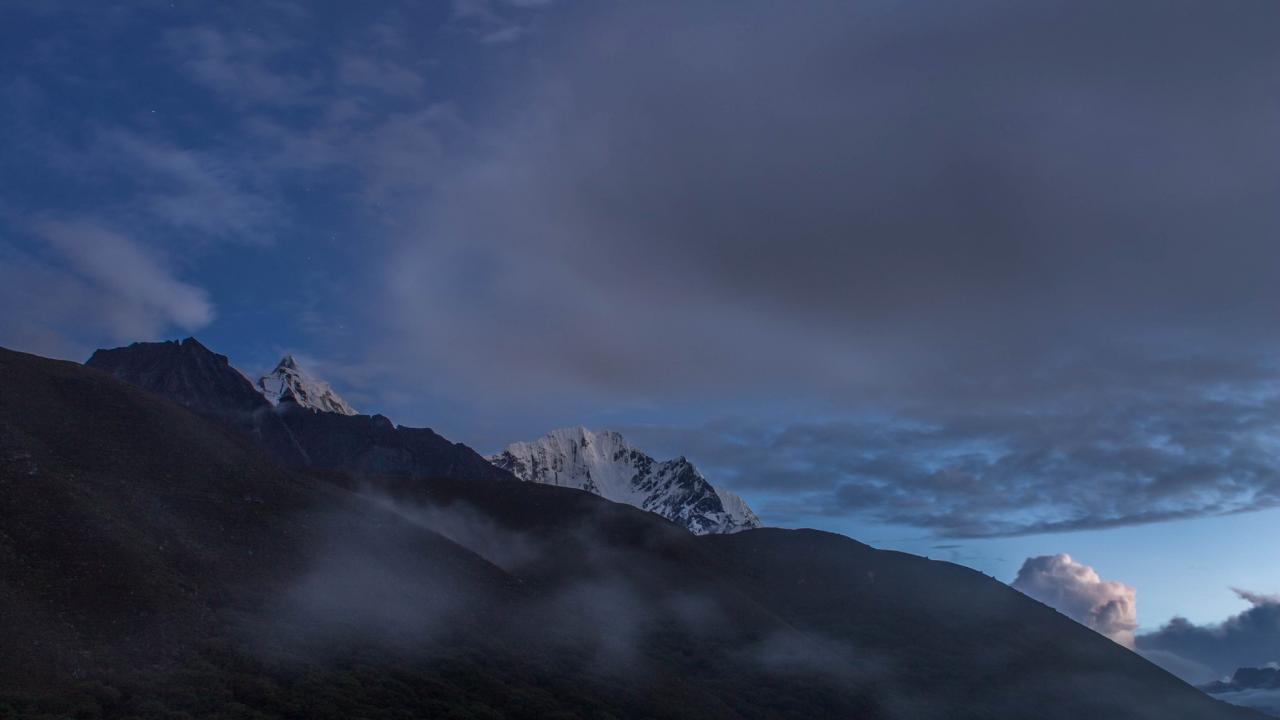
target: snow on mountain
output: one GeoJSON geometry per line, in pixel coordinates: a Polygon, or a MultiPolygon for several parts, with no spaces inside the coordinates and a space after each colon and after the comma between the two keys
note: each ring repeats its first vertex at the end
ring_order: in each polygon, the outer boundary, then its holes
{"type": "Polygon", "coordinates": [[[301,369],[292,355],[285,355],[271,373],[260,378],[254,386],[274,405],[286,400],[292,401],[300,406],[320,411],[337,413],[347,415],[358,415],[357,411],[337,394],[327,383],[311,376],[301,369]]]}
{"type": "Polygon", "coordinates": [[[524,480],[585,490],[612,501],[625,503],[660,515],[687,528],[696,534],[729,533],[762,526],[760,521],[741,498],[730,492],[714,488],[689,461],[682,457],[666,461],[658,461],[629,444],[618,432],[606,431],[593,432],[582,427],[558,429],[535,441],[513,443],[503,451],[489,458],[492,463],[524,480]]]}
{"type": "Polygon", "coordinates": [[[713,486],[713,487],[725,510],[736,525],[742,529],[759,527],[763,524],[756,515],[741,497],[725,489],[713,486]]]}

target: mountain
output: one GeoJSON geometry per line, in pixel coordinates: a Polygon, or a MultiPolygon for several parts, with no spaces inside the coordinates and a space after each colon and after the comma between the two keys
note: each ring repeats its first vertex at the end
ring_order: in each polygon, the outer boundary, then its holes
{"type": "Polygon", "coordinates": [[[260,378],[256,384],[258,389],[274,406],[282,402],[292,402],[302,407],[324,412],[331,412],[346,415],[358,415],[357,411],[337,394],[328,384],[304,372],[291,354],[287,354],[280,361],[272,372],[260,378]]]}
{"type": "Polygon", "coordinates": [[[685,457],[660,462],[631,445],[618,433],[611,431],[592,432],[583,427],[556,429],[537,441],[512,443],[503,451],[489,458],[495,465],[525,481],[574,488],[655,513],[685,527],[696,534],[727,533],[761,527],[760,521],[742,499],[733,493],[713,487],[685,457]]]}
{"type": "Polygon", "coordinates": [[[212,351],[193,338],[189,337],[183,340],[152,343],[134,343],[126,347],[96,350],[84,365],[108,373],[117,378],[162,396],[190,410],[233,427],[270,450],[281,463],[294,466],[307,464],[306,451],[295,442],[293,434],[269,403],[245,375],[231,366],[227,357],[212,351]]]}
{"type": "MultiPolygon", "coordinates": [[[[293,718],[392,717],[698,719],[853,717],[869,720],[997,719],[1246,720],[1256,714],[1218,702],[1114,643],[997,581],[957,565],[869,547],[841,535],[805,530],[756,529],[730,534],[695,535],[653,514],[573,489],[522,481],[495,468],[484,478],[455,465],[447,475],[382,474],[283,465],[214,402],[214,412],[200,412],[101,370],[0,350],[0,718],[293,718]]],[[[193,379],[200,366],[218,383],[223,368],[192,349],[174,355],[197,360],[152,375],[193,379]]],[[[164,383],[182,396],[217,400],[216,388],[164,383]]],[[[349,416],[285,407],[286,412],[344,422],[349,416]]]]}
{"type": "Polygon", "coordinates": [[[760,521],[740,497],[713,487],[684,457],[661,463],[629,445],[617,432],[592,433],[582,428],[557,431],[535,443],[517,443],[495,458],[486,459],[464,445],[450,442],[429,429],[398,426],[382,415],[359,415],[326,384],[302,370],[292,356],[285,356],[273,372],[253,384],[222,355],[211,351],[192,337],[179,342],[135,343],[126,347],[96,351],[85,364],[158,394],[203,415],[227,423],[249,436],[285,466],[372,475],[427,475],[475,478],[511,477],[587,490],[603,497],[654,512],[699,534],[736,531],[760,526],[760,521]]]}
{"type": "Polygon", "coordinates": [[[398,425],[381,415],[345,415],[307,410],[290,403],[281,403],[278,409],[279,416],[290,431],[292,439],[305,453],[304,467],[364,475],[442,476],[470,479],[510,479],[509,475],[492,465],[482,456],[464,444],[451,442],[428,428],[416,428],[398,425]]]}
{"type": "Polygon", "coordinates": [[[213,352],[190,336],[184,340],[153,343],[135,343],[126,347],[96,350],[86,364],[163,396],[198,413],[232,417],[239,415],[252,415],[270,406],[245,376],[231,366],[227,357],[213,352]]]}
{"type": "MultiPolygon", "coordinates": [[[[0,635],[6,638],[0,666],[0,684],[8,689],[54,685],[118,665],[171,668],[181,664],[190,645],[219,632],[215,624],[289,594],[293,577],[309,572],[339,527],[352,543],[369,542],[412,570],[465,585],[479,583],[499,591],[509,578],[471,553],[350,493],[282,468],[239,431],[87,367],[0,350],[0,635]]],[[[214,365],[206,377],[215,382],[221,376],[214,365]]]]}
{"type": "Polygon", "coordinates": [[[349,408],[334,394],[325,395],[326,385],[304,375],[287,356],[271,376],[281,379],[282,387],[275,405],[222,355],[212,352],[192,337],[179,342],[135,343],[127,347],[96,351],[85,364],[244,432],[285,466],[365,474],[439,475],[481,478],[509,477],[467,446],[450,442],[429,429],[397,426],[384,416],[348,414],[317,409],[316,404],[328,399],[349,408]]]}

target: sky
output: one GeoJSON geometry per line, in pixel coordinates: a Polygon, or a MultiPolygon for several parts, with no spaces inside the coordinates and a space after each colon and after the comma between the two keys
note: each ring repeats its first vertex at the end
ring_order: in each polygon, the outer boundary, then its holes
{"type": "Polygon", "coordinates": [[[194,335],[253,375],[290,351],[361,410],[441,432],[487,453],[567,424],[616,429],[656,456],[688,455],[712,481],[742,494],[768,524],[831,529],[877,545],[965,563],[1005,581],[1092,583],[1135,590],[1139,641],[1178,615],[1198,629],[1267,605],[1249,600],[1280,591],[1274,548],[1280,533],[1280,43],[1280,5],[1272,1],[770,2],[571,0],[458,0],[420,3],[6,3],[0,23],[0,346],[81,361],[95,348],[194,335]]]}

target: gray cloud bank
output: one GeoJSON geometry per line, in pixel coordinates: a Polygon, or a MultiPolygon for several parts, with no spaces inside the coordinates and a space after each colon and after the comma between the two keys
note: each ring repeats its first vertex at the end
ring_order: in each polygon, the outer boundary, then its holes
{"type": "MultiPolygon", "coordinates": [[[[706,465],[725,459],[733,487],[805,491],[783,515],[861,512],[958,536],[1026,533],[1136,523],[1270,506],[1276,503],[1276,325],[1280,171],[1280,112],[1270,86],[1280,55],[1268,29],[1280,21],[1280,7],[1270,3],[803,3],[746,2],[731,14],[716,3],[593,4],[531,40],[529,67],[499,105],[504,121],[479,133],[484,151],[459,167],[403,225],[379,319],[387,332],[379,357],[401,358],[406,378],[432,367],[434,390],[505,403],[589,402],[615,406],[750,407],[772,454],[746,460],[690,455],[706,465]],[[829,423],[784,421],[811,416],[843,418],[829,423]]],[[[729,446],[741,435],[713,432],[729,446]]]]}
{"type": "MultiPolygon", "coordinates": [[[[768,523],[856,515],[958,538],[1088,529],[1280,505],[1280,371],[1277,367],[1280,232],[1280,107],[1275,103],[1280,5],[1266,0],[1226,3],[1160,2],[740,2],[731,14],[711,0],[642,3],[457,3],[452,23],[470,37],[516,29],[490,52],[483,84],[493,100],[438,95],[408,5],[373,14],[334,45],[303,8],[273,8],[254,19],[170,29],[155,50],[236,127],[199,148],[104,124],[82,149],[45,139],[26,154],[55,159],[64,173],[92,167],[116,184],[97,230],[114,233],[140,272],[100,269],[107,252],[84,244],[51,246],[52,260],[0,245],[0,298],[34,311],[0,319],[6,343],[68,355],[65,326],[87,323],[114,341],[209,323],[213,302],[156,248],[171,233],[263,243],[299,218],[286,200],[301,177],[364,211],[353,255],[379,266],[342,275],[341,306],[368,301],[351,365],[364,387],[430,397],[451,411],[421,418],[467,440],[500,443],[605,410],[642,408],[660,417],[635,439],[683,438],[652,449],[686,455],[731,489],[780,495],[759,503],[768,523]]],[[[42,92],[6,90],[26,129],[40,127],[42,92]]]]}
{"type": "Polygon", "coordinates": [[[644,447],[675,448],[693,458],[708,475],[747,494],[764,493],[768,497],[758,506],[774,522],[796,523],[853,514],[887,523],[920,526],[944,537],[980,537],[1105,528],[1275,506],[1280,498],[1276,450],[1264,440],[1276,432],[1280,408],[1275,398],[1206,397],[1193,385],[1176,388],[1169,377],[1167,389],[1133,387],[1128,393],[1094,393],[1082,400],[1098,407],[987,408],[939,413],[919,412],[908,418],[796,422],[780,426],[764,422],[720,421],[693,428],[628,427],[624,431],[644,447]]]}
{"type": "Polygon", "coordinates": [[[1226,339],[1271,326],[1280,214],[1267,199],[1280,177],[1275,160],[1257,152],[1280,141],[1280,116],[1264,79],[1280,58],[1260,20],[1270,5],[1243,3],[1227,9],[1197,5],[1079,3],[930,5],[750,2],[731,15],[697,2],[604,6],[567,32],[573,39],[541,47],[545,68],[514,94],[518,121],[492,134],[492,151],[444,188],[427,226],[399,255],[407,329],[460,339],[440,362],[481,374],[517,351],[526,375],[544,375],[623,393],[736,392],[753,380],[856,401],[878,393],[956,400],[993,395],[1018,400],[1082,358],[1108,361],[1098,372],[1145,373],[1114,348],[1138,347],[1143,359],[1197,349],[1184,337],[1226,339]],[[466,304],[418,303],[452,295],[466,304]]]}
{"type": "Polygon", "coordinates": [[[1251,603],[1251,607],[1219,624],[1197,625],[1184,618],[1175,618],[1155,632],[1137,636],[1136,647],[1139,652],[1190,682],[1202,683],[1227,677],[1240,667],[1263,667],[1280,661],[1280,598],[1235,590],[1241,598],[1251,603]]]}

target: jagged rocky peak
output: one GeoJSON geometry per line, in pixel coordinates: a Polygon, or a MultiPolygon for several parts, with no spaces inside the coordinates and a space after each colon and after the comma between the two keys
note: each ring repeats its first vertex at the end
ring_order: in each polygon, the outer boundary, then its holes
{"type": "Polygon", "coordinates": [[[306,373],[291,354],[286,354],[280,361],[272,372],[260,378],[256,384],[259,391],[274,405],[283,402],[292,402],[302,407],[324,412],[331,412],[346,415],[358,415],[357,411],[334,391],[327,383],[306,373]]]}
{"type": "Polygon", "coordinates": [[[684,526],[696,534],[729,533],[762,526],[759,519],[741,498],[730,492],[714,488],[685,457],[660,462],[633,446],[619,433],[607,430],[595,431],[580,426],[555,430],[536,441],[514,443],[489,459],[492,463],[526,481],[575,488],[653,512],[684,526]]]}
{"type": "Polygon", "coordinates": [[[192,336],[181,341],[141,342],[118,348],[96,350],[85,364],[90,367],[107,372],[123,380],[157,393],[198,412],[225,414],[251,413],[269,407],[249,380],[231,365],[226,356],[211,351],[192,336]]]}

